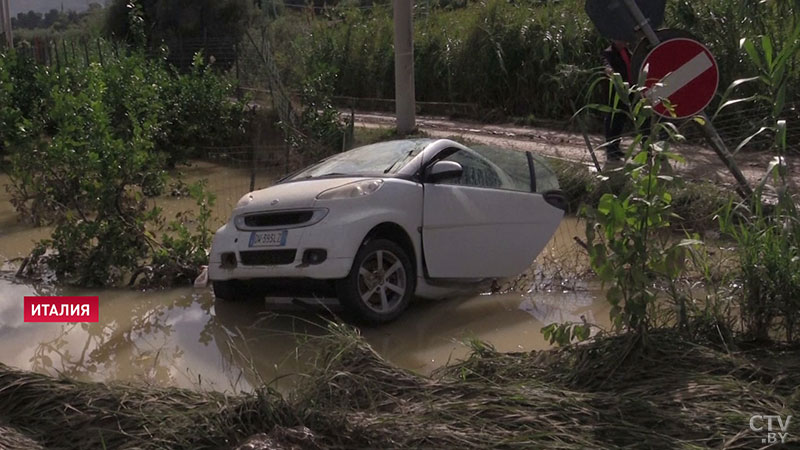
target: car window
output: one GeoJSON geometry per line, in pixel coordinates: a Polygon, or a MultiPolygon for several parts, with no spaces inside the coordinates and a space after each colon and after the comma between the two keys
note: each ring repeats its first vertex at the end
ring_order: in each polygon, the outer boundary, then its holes
{"type": "Polygon", "coordinates": [[[532,157],[534,161],[534,165],[536,180],[536,191],[541,193],[559,189],[559,184],[557,176],[555,172],[544,157],[532,153],[532,157]]]}
{"type": "Polygon", "coordinates": [[[498,168],[493,166],[490,162],[478,154],[469,150],[458,150],[442,160],[453,161],[459,163],[463,169],[462,176],[458,179],[443,180],[442,184],[453,184],[467,186],[489,188],[508,189],[508,182],[498,168]]]}
{"type": "Polygon", "coordinates": [[[418,140],[398,140],[378,143],[357,148],[332,156],[293,175],[285,180],[289,181],[333,175],[357,175],[375,176],[395,174],[409,162],[429,144],[434,141],[427,139],[418,140]]]}
{"type": "MultiPolygon", "coordinates": [[[[527,152],[517,150],[487,146],[473,146],[473,150],[499,168],[509,179],[509,186],[503,188],[527,192],[531,192],[531,180],[527,152]]],[[[544,192],[558,189],[558,181],[555,173],[543,157],[531,153],[533,161],[536,186],[535,192],[544,192]]]]}

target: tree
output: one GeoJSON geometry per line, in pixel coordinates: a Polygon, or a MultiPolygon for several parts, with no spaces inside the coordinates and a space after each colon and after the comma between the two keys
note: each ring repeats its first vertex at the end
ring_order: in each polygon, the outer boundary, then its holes
{"type": "Polygon", "coordinates": [[[214,56],[217,65],[230,66],[233,60],[234,46],[243,37],[252,6],[250,0],[113,0],[109,7],[105,31],[108,36],[130,41],[134,39],[129,18],[129,14],[135,5],[139,7],[144,21],[144,29],[147,36],[147,45],[154,48],[166,43],[170,50],[170,62],[186,69],[191,66],[193,55],[201,49],[206,56],[214,56]]]}
{"type": "Polygon", "coordinates": [[[38,28],[42,26],[42,15],[39,13],[31,10],[26,13],[22,12],[18,13],[16,18],[12,18],[12,27],[26,29],[33,29],[38,28]]]}
{"type": "Polygon", "coordinates": [[[57,9],[52,9],[44,15],[44,19],[42,25],[43,28],[48,28],[52,26],[59,18],[61,14],[57,9]]]}

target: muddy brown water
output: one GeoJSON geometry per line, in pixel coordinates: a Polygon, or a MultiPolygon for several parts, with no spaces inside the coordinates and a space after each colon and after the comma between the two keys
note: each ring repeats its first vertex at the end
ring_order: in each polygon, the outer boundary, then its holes
{"type": "MultiPolygon", "coordinates": [[[[0,362],[14,367],[84,380],[106,381],[117,380],[232,392],[247,391],[257,384],[268,382],[282,390],[291,388],[291,375],[308,370],[317,337],[325,335],[326,323],[336,317],[319,306],[312,309],[279,298],[261,302],[226,303],[214,299],[210,288],[181,288],[143,292],[129,289],[77,289],[19,282],[13,278],[14,258],[26,256],[36,240],[47,237],[50,229],[34,228],[18,222],[4,187],[9,179],[0,173],[0,343],[0,362]],[[23,297],[31,295],[97,295],[100,299],[100,322],[92,324],[23,323],[23,297]]],[[[416,301],[395,323],[361,330],[364,337],[387,361],[424,374],[469,354],[464,341],[475,338],[491,343],[498,351],[526,351],[549,348],[540,329],[551,323],[586,320],[607,327],[609,310],[597,283],[561,279],[565,273],[575,272],[582,256],[572,237],[581,235],[582,225],[573,218],[565,218],[554,238],[539,258],[529,277],[512,293],[465,296],[437,301],[416,301]]],[[[249,186],[249,170],[224,167],[209,163],[198,163],[182,171],[185,182],[206,178],[210,190],[217,195],[216,222],[222,223],[249,186]]],[[[169,197],[158,200],[168,216],[192,207],[192,199],[169,197]]],[[[257,178],[256,187],[268,186],[275,177],[263,173],[257,178]]],[[[337,304],[328,303],[335,315],[337,304]]]]}

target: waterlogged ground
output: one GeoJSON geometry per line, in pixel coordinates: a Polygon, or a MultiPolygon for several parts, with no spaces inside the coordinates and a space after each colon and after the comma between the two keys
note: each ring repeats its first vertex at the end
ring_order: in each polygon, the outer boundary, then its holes
{"type": "MultiPolygon", "coordinates": [[[[128,289],[86,290],[54,287],[43,283],[23,283],[13,278],[14,259],[28,254],[35,240],[48,236],[48,229],[37,229],[18,223],[3,186],[9,180],[0,174],[0,266],[0,351],[0,362],[15,367],[87,380],[114,380],[143,381],[155,384],[227,391],[249,390],[253,385],[268,381],[280,389],[291,388],[291,375],[301,373],[310,361],[316,336],[324,335],[328,320],[335,320],[337,305],[328,301],[329,313],[322,307],[308,308],[285,299],[268,299],[263,302],[226,303],[214,299],[210,289],[182,288],[144,292],[128,289]],[[97,295],[100,299],[100,322],[95,324],[36,324],[23,322],[23,297],[27,295],[97,295]]],[[[550,347],[539,332],[543,326],[557,322],[585,320],[602,325],[608,324],[608,312],[598,285],[568,279],[580,269],[580,253],[573,241],[582,228],[574,219],[565,219],[553,240],[537,261],[538,268],[516,283],[503,283],[517,289],[511,293],[469,296],[434,302],[416,302],[398,321],[385,326],[361,330],[367,341],[382,355],[399,366],[424,373],[465,356],[469,350],[462,342],[474,338],[489,342],[501,351],[525,351],[550,347]]],[[[226,219],[237,199],[249,188],[249,171],[201,163],[183,171],[185,182],[207,177],[210,189],[219,196],[215,212],[219,223],[226,219]]],[[[191,206],[190,199],[171,197],[158,201],[169,215],[191,206]]],[[[267,186],[274,177],[260,175],[255,186],[267,186]]]]}

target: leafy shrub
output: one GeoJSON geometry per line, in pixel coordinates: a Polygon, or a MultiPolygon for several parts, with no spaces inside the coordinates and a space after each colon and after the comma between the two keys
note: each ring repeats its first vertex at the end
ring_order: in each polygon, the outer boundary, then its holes
{"type": "Polygon", "coordinates": [[[246,119],[244,103],[231,100],[232,86],[207,68],[198,54],[191,73],[176,75],[160,60],[149,59],[137,52],[117,58],[109,57],[104,65],[67,66],[55,71],[27,62],[23,70],[13,51],[0,57],[0,98],[9,101],[0,106],[0,132],[10,151],[12,201],[21,215],[36,223],[55,226],[51,237],[37,245],[35,255],[54,269],[60,279],[79,285],[102,285],[119,283],[126,275],[151,262],[165,271],[155,281],[160,284],[191,279],[205,257],[205,248],[209,244],[208,225],[208,204],[214,201],[200,188],[193,188],[192,193],[198,200],[200,229],[192,233],[184,222],[172,223],[160,242],[152,233],[164,224],[159,209],[149,207],[148,198],[162,194],[165,182],[164,169],[199,153],[199,146],[234,143],[243,138],[246,119]],[[26,83],[18,80],[20,72],[29,74],[41,96],[35,102],[15,92],[26,83]]]}
{"type": "MultiPolygon", "coordinates": [[[[47,260],[59,277],[81,285],[102,285],[118,282],[124,270],[133,269],[147,253],[149,241],[145,225],[155,218],[155,211],[147,211],[143,189],[151,180],[160,178],[163,163],[159,154],[153,152],[151,131],[155,128],[154,117],[142,114],[135,104],[127,104],[126,112],[135,126],[129,140],[115,135],[109,110],[103,99],[108,88],[99,65],[93,65],[79,74],[68,73],[57,77],[51,91],[52,107],[49,118],[56,124],[56,133],[48,142],[42,141],[30,151],[15,152],[12,156],[12,176],[18,208],[24,204],[21,194],[32,195],[37,209],[27,210],[41,216],[45,210],[47,221],[55,226],[51,238],[40,243],[40,252],[45,247],[56,250],[47,260]]],[[[129,88],[147,89],[146,85],[140,84],[129,88]]]]}
{"type": "MultiPolygon", "coordinates": [[[[215,202],[215,195],[205,190],[205,182],[201,181],[188,186],[188,195],[196,201],[197,212],[187,211],[178,213],[175,220],[169,222],[167,230],[162,236],[159,247],[155,249],[149,271],[145,280],[142,284],[150,286],[162,286],[172,284],[176,282],[192,282],[197,275],[199,268],[207,263],[211,237],[210,228],[211,210],[215,202]],[[194,231],[189,227],[194,223],[194,231]]],[[[137,282],[134,278],[131,283],[137,282]]]]}
{"type": "Polygon", "coordinates": [[[612,324],[615,330],[633,330],[641,334],[657,324],[654,312],[657,298],[664,285],[672,286],[686,269],[687,248],[700,243],[695,240],[676,241],[668,233],[670,222],[674,217],[672,202],[675,181],[668,164],[669,160],[683,160],[677,155],[670,152],[671,141],[682,139],[673,123],[658,120],[647,99],[637,87],[630,89],[616,73],[611,79],[615,106],[589,105],[585,109],[597,109],[623,115],[631,121],[636,133],[626,152],[627,158],[624,167],[607,173],[611,179],[624,180],[627,186],[602,195],[596,207],[589,205],[584,207],[583,214],[587,219],[586,233],[588,250],[592,267],[602,282],[609,285],[606,297],[611,306],[612,324]]]}
{"type": "Polygon", "coordinates": [[[6,147],[16,147],[28,145],[38,136],[43,125],[43,112],[47,100],[48,88],[45,80],[46,76],[37,72],[30,59],[13,52],[0,53],[0,157],[6,147]]]}
{"type": "Polygon", "coordinates": [[[302,107],[299,119],[298,129],[293,129],[290,124],[280,123],[286,129],[289,144],[308,160],[317,160],[328,155],[332,152],[341,151],[346,144],[345,139],[345,127],[340,118],[339,111],[332,103],[333,82],[337,75],[324,65],[318,65],[302,85],[301,99],[302,107]]]}
{"type": "Polygon", "coordinates": [[[157,144],[160,150],[170,153],[170,163],[182,162],[189,157],[197,157],[200,153],[196,149],[199,143],[205,146],[227,146],[234,145],[243,139],[248,116],[246,106],[247,99],[233,100],[234,87],[229,80],[214,73],[211,66],[205,62],[202,53],[196,53],[189,73],[174,75],[173,81],[161,80],[164,91],[166,107],[164,125],[164,134],[157,144]]]}

